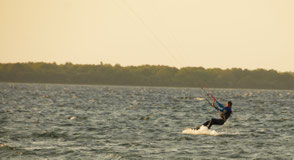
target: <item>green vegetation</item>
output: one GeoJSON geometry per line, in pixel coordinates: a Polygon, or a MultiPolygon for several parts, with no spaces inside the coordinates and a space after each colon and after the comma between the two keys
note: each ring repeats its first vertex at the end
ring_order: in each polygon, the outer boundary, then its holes
{"type": "Polygon", "coordinates": [[[294,89],[294,73],[280,73],[274,70],[266,70],[262,69],[252,70],[242,69],[236,68],[223,70],[218,68],[210,69],[205,69],[201,67],[187,67],[179,69],[177,68],[165,66],[154,66],[148,65],[123,67],[119,65],[99,64],[101,65],[76,65],[69,63],[58,65],[55,63],[11,63],[7,64],[0,64],[0,82],[22,82],[45,83],[56,83],[79,84],[95,84],[110,85],[163,86],[188,87],[200,87],[203,80],[211,87],[222,88],[247,88],[270,89],[294,89]]]}

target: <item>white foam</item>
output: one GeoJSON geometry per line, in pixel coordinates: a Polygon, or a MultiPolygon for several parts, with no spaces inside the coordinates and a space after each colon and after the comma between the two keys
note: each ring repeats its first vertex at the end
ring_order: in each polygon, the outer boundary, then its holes
{"type": "Polygon", "coordinates": [[[181,132],[184,134],[188,134],[199,135],[206,135],[217,136],[221,134],[217,132],[217,131],[209,129],[205,126],[202,126],[197,130],[189,128],[187,128],[181,132]]]}
{"type": "Polygon", "coordinates": [[[209,129],[205,126],[202,125],[198,130],[193,129],[189,128],[187,128],[181,132],[184,134],[200,135],[201,135],[219,136],[220,135],[240,135],[240,133],[238,132],[228,133],[230,132],[218,132],[214,130],[210,129],[209,129]]]}
{"type": "Polygon", "coordinates": [[[77,119],[77,117],[75,116],[73,116],[68,119],[73,120],[77,119]]]}
{"type": "Polygon", "coordinates": [[[202,98],[198,97],[194,99],[200,101],[206,100],[204,99],[206,98],[202,98]]]}

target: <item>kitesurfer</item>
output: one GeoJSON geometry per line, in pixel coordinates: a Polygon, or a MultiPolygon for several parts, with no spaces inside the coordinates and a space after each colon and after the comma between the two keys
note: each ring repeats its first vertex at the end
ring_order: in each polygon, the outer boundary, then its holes
{"type": "MultiPolygon", "coordinates": [[[[215,103],[212,104],[212,108],[213,107],[217,110],[219,111],[220,115],[220,119],[217,119],[213,118],[210,120],[204,123],[203,122],[203,126],[209,127],[207,128],[210,129],[212,125],[223,125],[230,116],[232,113],[232,109],[231,111],[232,106],[232,102],[231,101],[227,101],[226,104],[226,106],[224,106],[216,100],[215,99],[215,103]],[[216,102],[217,106],[215,104],[216,102]]],[[[198,128],[193,128],[198,130],[201,127],[196,127],[198,128]]]]}

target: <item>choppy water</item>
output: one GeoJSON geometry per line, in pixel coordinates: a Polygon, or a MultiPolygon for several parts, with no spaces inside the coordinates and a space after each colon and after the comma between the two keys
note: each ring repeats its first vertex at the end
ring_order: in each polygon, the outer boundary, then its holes
{"type": "Polygon", "coordinates": [[[183,128],[196,126],[213,117],[218,117],[218,113],[201,98],[201,89],[175,88],[122,87],[116,86],[53,85],[45,84],[18,84],[0,83],[0,159],[239,159],[294,159],[294,91],[223,89],[213,89],[213,93],[220,101],[233,100],[233,115],[224,126],[213,126],[212,129],[220,133],[225,133],[218,136],[198,135],[188,135],[182,134],[183,128]]]}

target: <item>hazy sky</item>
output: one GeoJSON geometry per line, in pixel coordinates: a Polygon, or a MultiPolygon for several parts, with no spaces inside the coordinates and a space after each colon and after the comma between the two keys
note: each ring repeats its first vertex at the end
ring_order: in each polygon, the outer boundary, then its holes
{"type": "Polygon", "coordinates": [[[294,0],[0,0],[0,63],[15,62],[41,61],[62,63],[69,62],[84,64],[99,64],[101,60],[105,63],[126,65],[159,64],[179,67],[188,66],[195,66],[227,68],[235,67],[253,69],[259,68],[274,69],[281,71],[294,71],[294,0]]]}

